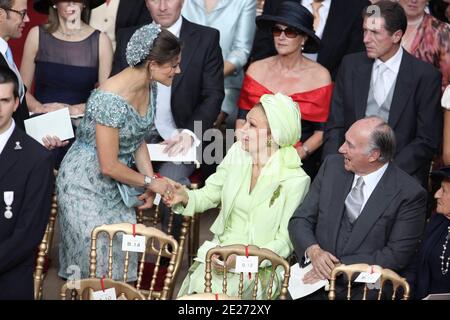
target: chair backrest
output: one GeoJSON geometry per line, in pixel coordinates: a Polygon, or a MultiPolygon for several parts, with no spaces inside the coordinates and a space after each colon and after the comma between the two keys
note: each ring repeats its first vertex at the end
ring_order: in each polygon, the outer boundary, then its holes
{"type": "MultiPolygon", "coordinates": [[[[177,257],[175,262],[175,266],[173,272],[173,282],[175,283],[178,277],[179,272],[181,268],[184,254],[188,242],[187,240],[192,224],[191,217],[184,216],[183,218],[180,232],[178,242],[178,248],[177,257]]],[[[173,222],[175,213],[170,212],[167,228],[163,228],[161,221],[159,206],[155,206],[155,209],[151,211],[151,217],[144,216],[143,210],[137,210],[137,221],[143,224],[148,221],[150,226],[159,229],[168,235],[172,235],[173,226],[173,222]]],[[[173,294],[174,286],[171,286],[166,299],[171,299],[173,294]]],[[[149,270],[154,274],[153,270],[149,270]]]]}
{"type": "MultiPolygon", "coordinates": [[[[354,264],[348,265],[342,264],[335,267],[332,271],[330,281],[329,300],[335,300],[336,296],[336,279],[338,275],[345,274],[347,281],[347,300],[351,300],[351,286],[352,282],[359,273],[364,272],[368,272],[373,268],[367,264],[354,264]]],[[[403,278],[393,271],[389,269],[382,268],[378,266],[373,266],[376,267],[376,272],[381,272],[380,283],[380,288],[378,291],[378,300],[381,300],[382,296],[383,290],[387,282],[391,282],[393,291],[392,294],[392,300],[396,299],[396,293],[399,288],[403,288],[403,293],[402,300],[408,300],[410,293],[410,288],[408,283],[405,278],[403,278]]],[[[368,290],[367,283],[364,285],[362,301],[367,299],[368,290]]]]}
{"type": "Polygon", "coordinates": [[[71,300],[76,300],[77,297],[80,300],[93,300],[92,293],[95,291],[101,291],[99,290],[114,288],[117,296],[117,300],[145,300],[145,297],[137,289],[126,283],[109,279],[103,279],[103,287],[102,284],[102,279],[89,278],[80,280],[74,283],[75,288],[73,288],[67,283],[64,284],[61,289],[61,299],[66,301],[67,292],[70,291],[70,296],[71,300]]]}
{"type": "MultiPolygon", "coordinates": [[[[42,240],[38,248],[37,257],[35,266],[34,277],[34,299],[38,300],[42,299],[43,292],[42,291],[44,277],[47,270],[49,266],[50,261],[50,257],[56,220],[58,211],[58,206],[57,201],[56,190],[55,188],[52,197],[51,209],[50,214],[49,220],[42,240]]],[[[56,179],[57,173],[56,169],[54,172],[55,179],[56,179]]]]}
{"type": "MultiPolygon", "coordinates": [[[[224,262],[230,255],[235,254],[241,256],[248,254],[250,256],[257,256],[259,265],[266,260],[270,260],[270,268],[271,270],[267,287],[267,298],[268,300],[272,298],[273,283],[276,275],[275,271],[280,265],[284,270],[284,276],[279,299],[286,300],[290,273],[290,268],[289,264],[286,260],[267,248],[260,248],[253,245],[245,246],[247,245],[234,244],[236,245],[222,246],[217,246],[209,250],[206,255],[205,293],[212,293],[211,271],[212,273],[211,257],[215,254],[220,255],[224,262]]],[[[242,272],[239,279],[238,298],[242,299],[244,288],[244,275],[242,272]]],[[[252,298],[256,301],[257,295],[259,276],[257,272],[253,283],[252,298]]],[[[223,274],[222,292],[227,295],[227,271],[225,266],[223,274]]]]}
{"type": "Polygon", "coordinates": [[[197,293],[195,294],[185,295],[177,298],[176,300],[240,300],[239,297],[229,296],[225,294],[221,293],[217,294],[209,293],[197,293]]]}
{"type": "MultiPolygon", "coordinates": [[[[174,270],[180,267],[176,266],[179,247],[178,242],[172,237],[159,230],[152,227],[147,227],[142,224],[137,224],[134,231],[136,235],[145,236],[146,248],[146,252],[138,254],[138,278],[136,284],[136,288],[140,291],[144,266],[146,260],[146,256],[152,255],[156,257],[153,274],[149,289],[145,294],[148,299],[160,299],[164,300],[168,299],[168,294],[173,290],[174,280],[173,278],[174,270]],[[161,259],[163,257],[169,259],[169,263],[164,278],[164,284],[161,292],[154,291],[157,276],[159,272],[161,259]]],[[[133,235],[133,225],[129,223],[120,223],[118,224],[104,225],[94,228],[91,235],[90,272],[90,278],[96,278],[97,248],[97,240],[100,233],[105,233],[109,236],[108,262],[107,277],[112,279],[113,261],[113,241],[115,236],[119,233],[133,235]]],[[[123,282],[127,282],[128,269],[129,263],[129,254],[128,250],[125,254],[123,273],[123,282]]]]}

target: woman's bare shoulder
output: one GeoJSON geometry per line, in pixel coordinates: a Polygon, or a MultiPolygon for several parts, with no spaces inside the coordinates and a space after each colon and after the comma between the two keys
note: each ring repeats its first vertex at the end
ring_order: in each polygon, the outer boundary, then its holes
{"type": "Polygon", "coordinates": [[[269,57],[264,59],[256,61],[250,64],[250,65],[247,70],[247,74],[248,74],[253,77],[257,77],[261,76],[266,72],[268,67],[273,63],[274,57],[269,57]]]}
{"type": "Polygon", "coordinates": [[[331,83],[332,81],[331,76],[328,70],[317,62],[309,60],[308,65],[309,72],[311,76],[316,82],[319,87],[327,85],[331,83]]]}

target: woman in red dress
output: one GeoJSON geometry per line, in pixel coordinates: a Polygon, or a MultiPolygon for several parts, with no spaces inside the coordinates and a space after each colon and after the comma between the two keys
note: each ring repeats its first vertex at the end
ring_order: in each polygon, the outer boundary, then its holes
{"type": "Polygon", "coordinates": [[[328,118],[333,86],[328,70],[316,62],[304,57],[302,53],[316,53],[320,42],[314,32],[313,27],[314,17],[306,8],[296,3],[286,1],[281,4],[275,15],[264,15],[257,17],[256,22],[259,28],[270,29],[273,35],[277,55],[252,63],[249,67],[245,76],[238,103],[239,109],[236,130],[240,129],[245,121],[245,117],[248,112],[258,101],[263,94],[273,94],[279,92],[289,96],[298,104],[301,115],[302,133],[296,146],[297,151],[303,163],[303,170],[312,178],[316,175],[320,162],[321,154],[320,150],[323,140],[323,127],[328,118]]]}

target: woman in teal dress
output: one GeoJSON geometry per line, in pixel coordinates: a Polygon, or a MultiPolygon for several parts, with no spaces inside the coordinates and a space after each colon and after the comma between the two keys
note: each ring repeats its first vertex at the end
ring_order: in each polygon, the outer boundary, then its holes
{"type": "MultiPolygon", "coordinates": [[[[179,73],[180,45],[178,39],[169,32],[161,29],[159,25],[149,24],[136,31],[128,44],[126,55],[129,67],[120,73],[104,82],[99,88],[93,91],[86,105],[86,113],[77,131],[77,138],[63,160],[57,178],[57,193],[59,205],[59,219],[61,234],[59,253],[60,266],[59,275],[66,279],[74,272],[80,269],[82,278],[89,277],[90,234],[94,227],[101,225],[126,222],[136,223],[135,210],[126,206],[117,187],[117,182],[136,187],[145,187],[146,191],[139,198],[145,203],[138,209],[143,209],[151,207],[155,193],[170,192],[171,188],[166,180],[155,177],[144,139],[153,122],[154,108],[156,101],[155,80],[170,87],[174,75],[179,73]],[[134,160],[137,171],[128,166],[134,160]]],[[[97,266],[97,276],[101,277],[107,270],[107,243],[102,240],[98,249],[97,266]]],[[[113,279],[119,279],[123,277],[118,270],[118,266],[123,265],[124,253],[120,252],[121,246],[118,238],[113,253],[113,279]]],[[[135,254],[130,262],[128,278],[130,282],[136,280],[137,258],[135,254]]]]}
{"type": "MultiPolygon", "coordinates": [[[[289,219],[303,200],[309,188],[310,180],[301,167],[301,161],[293,145],[299,140],[301,129],[298,105],[289,97],[278,93],[274,95],[268,94],[262,96],[259,103],[247,114],[247,119],[239,135],[239,141],[232,146],[214,174],[206,180],[205,185],[202,189],[190,191],[178,184],[174,184],[176,192],[172,197],[164,197],[164,201],[169,205],[174,206],[174,211],[189,216],[221,205],[221,210],[210,230],[214,233],[212,246],[237,244],[254,245],[269,249],[286,259],[293,251],[287,228],[289,219]]],[[[182,285],[178,295],[204,292],[205,270],[204,258],[211,244],[207,242],[200,247],[197,254],[200,261],[194,263],[182,285]]],[[[259,279],[258,300],[267,297],[266,286],[269,279],[268,265],[261,264],[259,271],[259,279]]],[[[213,256],[212,292],[221,292],[223,276],[219,273],[223,267],[219,265],[213,256]]],[[[238,288],[239,274],[229,272],[228,277],[227,295],[237,296],[238,288]]],[[[256,277],[245,278],[243,298],[250,299],[252,295],[252,283],[256,277]]],[[[274,283],[273,298],[279,295],[282,278],[279,269],[274,283]]],[[[235,256],[231,256],[226,260],[227,270],[235,267],[235,256]]]]}

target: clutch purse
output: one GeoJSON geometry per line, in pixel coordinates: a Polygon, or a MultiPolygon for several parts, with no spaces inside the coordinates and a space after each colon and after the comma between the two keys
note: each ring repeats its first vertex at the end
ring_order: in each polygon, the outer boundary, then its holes
{"type": "Polygon", "coordinates": [[[129,208],[137,207],[143,205],[144,201],[138,199],[138,196],[142,195],[146,190],[145,188],[141,187],[132,187],[128,185],[117,182],[117,186],[119,190],[119,192],[125,205],[129,208]]]}
{"type": "MultiPolygon", "coordinates": [[[[132,208],[140,206],[144,204],[144,201],[138,199],[139,196],[143,194],[146,190],[144,187],[134,187],[118,182],[116,182],[118,189],[124,203],[128,208],[132,208]]],[[[134,158],[132,155],[128,161],[127,166],[131,168],[134,166],[134,158]]]]}

